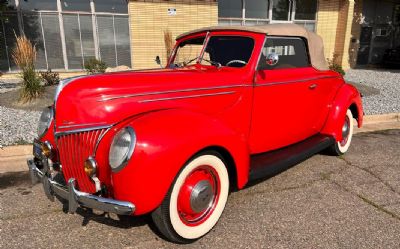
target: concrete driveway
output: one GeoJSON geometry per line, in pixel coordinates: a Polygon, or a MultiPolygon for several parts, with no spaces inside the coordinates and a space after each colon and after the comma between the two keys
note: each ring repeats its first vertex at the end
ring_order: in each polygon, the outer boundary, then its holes
{"type": "MultiPolygon", "coordinates": [[[[400,129],[368,133],[355,134],[352,146],[348,154],[342,157],[334,157],[318,155],[272,178],[230,195],[226,209],[220,221],[213,231],[202,239],[191,245],[175,245],[161,239],[154,233],[149,217],[133,218],[127,221],[120,222],[117,217],[91,213],[81,209],[77,215],[64,214],[60,202],[51,203],[45,197],[40,185],[32,186],[25,181],[18,181],[17,186],[9,187],[5,184],[0,184],[0,248],[67,248],[71,247],[86,248],[197,248],[201,247],[208,248],[400,248],[400,129]]],[[[2,175],[0,181],[7,182],[7,176],[2,175]]]]}

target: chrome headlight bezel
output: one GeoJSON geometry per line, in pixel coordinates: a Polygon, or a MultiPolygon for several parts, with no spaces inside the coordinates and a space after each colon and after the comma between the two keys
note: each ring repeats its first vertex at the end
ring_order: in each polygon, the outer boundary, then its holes
{"type": "Polygon", "coordinates": [[[136,145],[136,134],[133,128],[129,126],[127,126],[116,133],[110,145],[109,154],[109,164],[111,168],[112,171],[116,173],[123,169],[128,163],[132,156],[136,145]],[[121,140],[124,136],[128,136],[130,140],[128,145],[120,148],[125,150],[122,157],[115,158],[117,157],[115,155],[117,147],[119,146],[118,143],[122,142],[121,140]]]}
{"type": "Polygon", "coordinates": [[[50,127],[52,121],[54,117],[54,111],[52,107],[46,107],[42,112],[38,122],[37,133],[39,138],[43,137],[46,134],[50,127]]]}

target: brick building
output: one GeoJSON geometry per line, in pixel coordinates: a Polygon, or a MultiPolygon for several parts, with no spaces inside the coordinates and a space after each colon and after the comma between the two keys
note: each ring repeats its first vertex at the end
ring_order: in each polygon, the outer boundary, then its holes
{"type": "Polygon", "coordinates": [[[158,54],[165,62],[166,54],[164,46],[164,32],[170,31],[174,37],[181,33],[200,27],[218,25],[252,25],[274,23],[296,23],[316,32],[323,38],[325,46],[325,56],[331,58],[335,53],[337,62],[346,68],[369,64],[379,64],[386,49],[400,46],[400,0],[228,0],[36,0],[9,0],[10,9],[2,13],[0,28],[0,71],[11,72],[17,70],[10,57],[10,51],[15,41],[14,33],[19,34],[23,32],[37,45],[38,51],[37,68],[42,69],[50,68],[54,70],[67,71],[81,70],[84,62],[91,57],[102,59],[110,66],[127,65],[135,69],[156,67],[154,59],[158,54]]]}

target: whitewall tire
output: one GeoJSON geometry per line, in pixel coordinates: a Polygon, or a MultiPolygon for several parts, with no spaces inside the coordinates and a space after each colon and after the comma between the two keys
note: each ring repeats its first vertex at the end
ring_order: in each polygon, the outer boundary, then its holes
{"type": "Polygon", "coordinates": [[[180,243],[189,243],[200,238],[206,234],[215,226],[222,214],[226,204],[229,192],[229,175],[225,164],[222,158],[218,153],[212,152],[207,152],[198,155],[187,163],[176,178],[161,206],[152,213],[152,217],[155,224],[161,233],[168,239],[173,242],[180,243]]]}
{"type": "Polygon", "coordinates": [[[352,139],[354,127],[354,121],[352,113],[350,109],[348,109],[346,113],[346,115],[343,121],[342,128],[342,140],[340,141],[336,141],[335,144],[330,147],[329,150],[333,155],[341,155],[345,154],[348,150],[350,146],[352,139]]]}

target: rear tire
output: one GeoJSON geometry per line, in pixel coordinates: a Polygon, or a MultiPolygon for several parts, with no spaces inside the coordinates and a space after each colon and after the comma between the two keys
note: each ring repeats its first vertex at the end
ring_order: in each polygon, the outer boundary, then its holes
{"type": "Polygon", "coordinates": [[[205,235],[215,226],[223,212],[229,193],[229,178],[226,166],[219,153],[207,152],[198,155],[185,165],[176,178],[162,203],[152,214],[152,218],[159,231],[169,240],[176,243],[190,243],[200,238],[205,235]]]}
{"type": "Polygon", "coordinates": [[[342,128],[342,140],[340,141],[335,142],[335,144],[328,148],[328,152],[333,155],[338,156],[345,154],[348,150],[352,141],[354,120],[353,117],[352,113],[349,108],[346,113],[346,115],[343,121],[342,128]]]}

